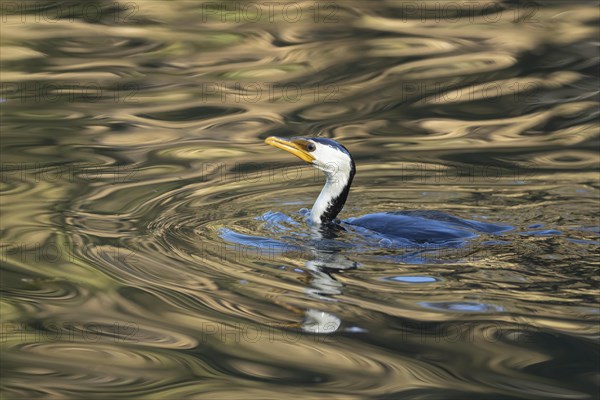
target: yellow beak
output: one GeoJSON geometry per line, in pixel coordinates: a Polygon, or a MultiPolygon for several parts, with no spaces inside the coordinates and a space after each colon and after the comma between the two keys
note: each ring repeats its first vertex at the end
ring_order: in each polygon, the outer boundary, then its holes
{"type": "Polygon", "coordinates": [[[285,139],[272,136],[265,139],[265,143],[270,145],[284,150],[296,156],[306,162],[312,164],[315,159],[311,154],[298,144],[286,139],[285,139]]]}

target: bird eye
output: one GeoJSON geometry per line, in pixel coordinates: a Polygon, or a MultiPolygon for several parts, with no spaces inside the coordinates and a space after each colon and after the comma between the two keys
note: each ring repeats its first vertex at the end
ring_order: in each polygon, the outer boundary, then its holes
{"type": "Polygon", "coordinates": [[[308,143],[306,147],[307,151],[312,152],[316,149],[316,148],[315,144],[311,143],[308,143]]]}

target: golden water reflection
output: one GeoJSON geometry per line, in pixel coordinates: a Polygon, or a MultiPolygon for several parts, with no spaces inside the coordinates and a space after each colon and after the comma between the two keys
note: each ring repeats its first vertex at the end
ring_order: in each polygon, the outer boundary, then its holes
{"type": "Polygon", "coordinates": [[[5,398],[279,398],[287,394],[303,398],[591,398],[597,393],[598,285],[598,162],[597,8],[590,2],[416,2],[416,7],[399,1],[286,2],[272,7],[260,3],[261,19],[251,3],[176,1],[86,2],[88,15],[77,5],[14,2],[3,8],[0,29],[2,84],[0,96],[2,131],[2,384],[5,398]],[[336,239],[334,248],[322,253],[305,244],[315,240],[298,211],[310,207],[323,182],[319,174],[262,144],[267,135],[329,136],[343,142],[356,158],[358,173],[342,218],[393,210],[431,210],[514,228],[503,235],[480,235],[459,248],[389,249],[347,232],[336,239]],[[304,12],[299,21],[283,10],[304,12]]]}

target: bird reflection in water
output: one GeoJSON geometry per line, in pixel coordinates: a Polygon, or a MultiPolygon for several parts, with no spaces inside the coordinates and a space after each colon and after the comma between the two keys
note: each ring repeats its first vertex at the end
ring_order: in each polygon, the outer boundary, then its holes
{"type": "MultiPolygon", "coordinates": [[[[308,248],[313,258],[305,262],[305,268],[311,275],[310,286],[305,289],[306,294],[316,299],[328,301],[336,301],[335,297],[342,294],[343,285],[335,278],[335,274],[340,271],[350,270],[358,268],[358,263],[350,259],[340,252],[348,246],[343,246],[335,240],[337,236],[336,227],[324,226],[311,228],[311,241],[313,245],[308,248]]],[[[337,331],[341,324],[340,318],[334,314],[314,309],[308,309],[305,313],[305,317],[301,326],[304,331],[319,334],[328,334],[337,331]]]]}
{"type": "MultiPolygon", "coordinates": [[[[270,256],[279,255],[300,260],[304,259],[304,267],[301,271],[309,273],[310,277],[304,290],[306,295],[319,301],[333,302],[337,301],[336,297],[342,295],[343,285],[334,277],[342,271],[351,270],[358,268],[358,264],[345,254],[354,249],[352,245],[339,239],[339,234],[344,232],[341,227],[331,226],[313,226],[302,239],[285,237],[286,241],[272,239],[261,236],[245,235],[226,228],[220,230],[221,238],[232,244],[259,249],[260,253],[268,252],[270,256]]],[[[302,309],[284,304],[280,304],[286,308],[302,316],[298,326],[304,331],[316,334],[326,334],[335,332],[341,327],[341,321],[339,317],[331,313],[313,308],[307,309],[302,309]]],[[[289,223],[291,219],[283,214],[270,212],[256,219],[265,221],[263,229],[270,232],[280,230],[284,221],[289,223]]]]}

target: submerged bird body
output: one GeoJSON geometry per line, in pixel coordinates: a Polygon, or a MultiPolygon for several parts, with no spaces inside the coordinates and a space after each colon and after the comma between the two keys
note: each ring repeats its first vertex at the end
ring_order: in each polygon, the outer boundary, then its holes
{"type": "Polygon", "coordinates": [[[381,233],[394,244],[404,244],[407,239],[414,243],[435,243],[469,239],[477,236],[476,232],[494,234],[506,230],[507,227],[454,217],[440,212],[432,211],[402,211],[398,212],[391,212],[370,214],[356,218],[351,218],[345,221],[348,225],[357,226],[376,232],[381,233]]]}
{"type": "MultiPolygon", "coordinates": [[[[347,199],[356,170],[354,160],[346,148],[332,139],[299,137],[289,138],[269,137],[264,141],[268,144],[287,151],[322,171],[327,179],[310,212],[310,220],[313,225],[325,227],[337,226],[335,218],[342,209],[347,199]]],[[[387,239],[393,244],[402,244],[407,241],[419,243],[436,243],[468,239],[478,235],[474,232],[496,233],[509,229],[509,227],[458,218],[437,211],[403,211],[370,214],[342,221],[342,225],[364,229],[382,239],[387,239]]]]}

